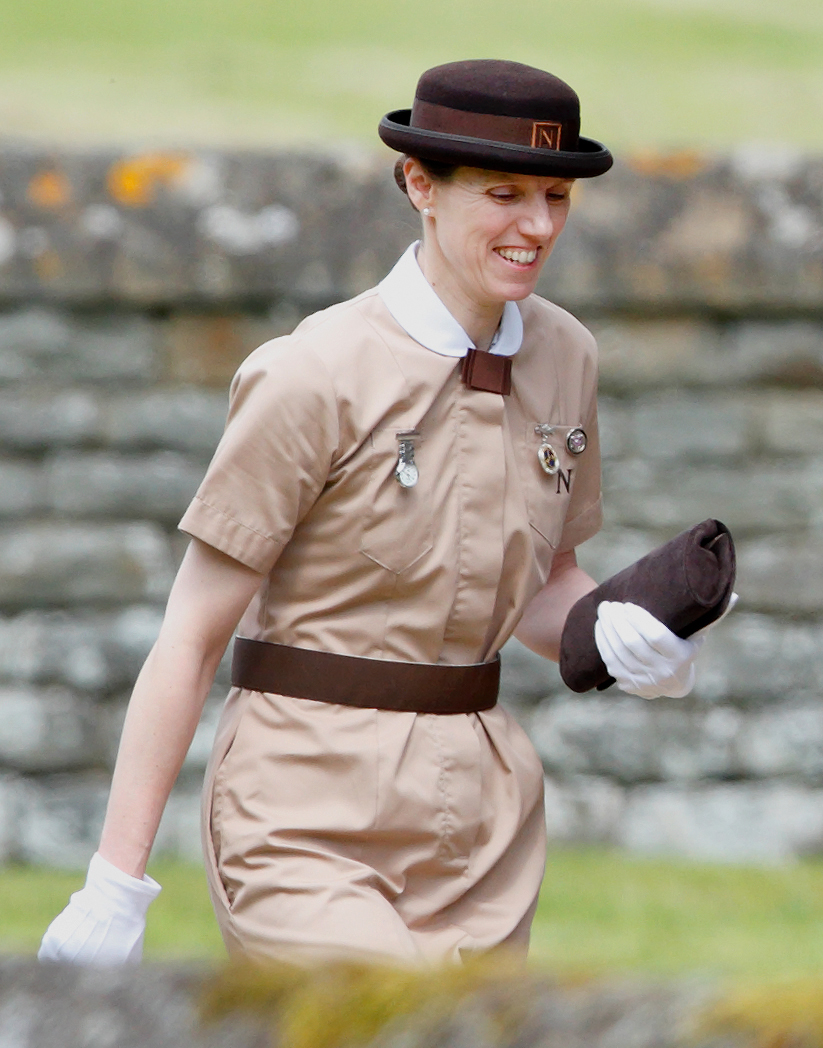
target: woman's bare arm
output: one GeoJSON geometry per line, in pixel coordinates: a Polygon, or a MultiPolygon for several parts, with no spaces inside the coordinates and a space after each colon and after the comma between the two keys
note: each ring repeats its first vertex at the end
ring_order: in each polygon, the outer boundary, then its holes
{"type": "Polygon", "coordinates": [[[548,581],[528,605],[515,631],[515,636],[526,646],[537,653],[554,661],[559,661],[560,640],[567,615],[574,603],[598,585],[577,564],[574,549],[555,555],[548,581]]]}
{"type": "Polygon", "coordinates": [[[102,857],[132,876],[142,877],[166,801],[186,755],[222,654],[239,620],[259,586],[262,575],[198,540],[192,540],[175,579],[159,635],[136,681],[124,724],[99,851],[102,857]]]}

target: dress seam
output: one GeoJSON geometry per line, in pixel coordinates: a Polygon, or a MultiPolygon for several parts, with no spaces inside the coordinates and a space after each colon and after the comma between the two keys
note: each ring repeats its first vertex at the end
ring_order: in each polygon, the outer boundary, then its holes
{"type": "Polygon", "coordinates": [[[454,622],[464,586],[464,563],[466,543],[465,526],[465,500],[463,458],[463,431],[464,409],[462,402],[458,402],[456,406],[456,439],[458,460],[456,474],[457,504],[457,531],[459,546],[457,561],[457,575],[452,603],[444,630],[444,646],[454,632],[454,622]]]}

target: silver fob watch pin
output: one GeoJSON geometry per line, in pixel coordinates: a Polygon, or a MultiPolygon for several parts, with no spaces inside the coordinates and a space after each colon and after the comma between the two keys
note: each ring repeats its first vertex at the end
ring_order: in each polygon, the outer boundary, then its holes
{"type": "Polygon", "coordinates": [[[417,484],[419,477],[419,471],[415,461],[414,438],[420,435],[415,431],[405,431],[397,434],[397,438],[399,443],[398,458],[394,473],[396,479],[403,488],[411,488],[417,484]]]}

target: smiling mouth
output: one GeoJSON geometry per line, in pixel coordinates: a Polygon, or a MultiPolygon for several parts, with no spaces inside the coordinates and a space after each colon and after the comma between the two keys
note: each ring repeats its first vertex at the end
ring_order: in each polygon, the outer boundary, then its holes
{"type": "Polygon", "coordinates": [[[495,248],[495,250],[501,257],[510,262],[522,265],[531,265],[535,260],[538,253],[538,249],[495,248]]]}

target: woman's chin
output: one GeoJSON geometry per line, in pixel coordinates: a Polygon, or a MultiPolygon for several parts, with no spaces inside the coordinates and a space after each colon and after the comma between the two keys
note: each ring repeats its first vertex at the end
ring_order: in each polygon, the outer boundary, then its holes
{"type": "Polygon", "coordinates": [[[532,274],[528,274],[528,279],[510,280],[499,283],[494,289],[494,300],[499,302],[512,301],[522,301],[534,292],[538,279],[532,274]]]}
{"type": "Polygon", "coordinates": [[[506,265],[507,272],[494,274],[494,279],[489,281],[488,286],[493,298],[498,301],[520,301],[532,294],[536,288],[542,267],[538,260],[530,266],[520,266],[506,265]]]}

